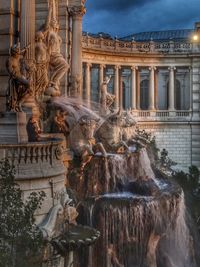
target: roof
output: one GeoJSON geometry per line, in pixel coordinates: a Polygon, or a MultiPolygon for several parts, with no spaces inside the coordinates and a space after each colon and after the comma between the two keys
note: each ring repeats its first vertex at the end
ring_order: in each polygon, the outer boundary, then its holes
{"type": "Polygon", "coordinates": [[[127,41],[133,41],[131,40],[140,41],[149,41],[151,40],[158,41],[175,40],[173,41],[187,40],[191,38],[191,36],[194,32],[194,30],[190,29],[184,29],[182,30],[171,30],[159,31],[145,32],[137,33],[121,38],[120,39],[120,40],[127,41]]]}

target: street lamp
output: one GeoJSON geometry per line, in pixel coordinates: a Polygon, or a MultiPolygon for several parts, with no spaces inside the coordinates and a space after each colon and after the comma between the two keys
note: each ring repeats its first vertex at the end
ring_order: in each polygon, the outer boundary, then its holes
{"type": "Polygon", "coordinates": [[[197,33],[196,33],[192,36],[193,40],[194,41],[198,41],[199,39],[199,37],[197,33]]]}

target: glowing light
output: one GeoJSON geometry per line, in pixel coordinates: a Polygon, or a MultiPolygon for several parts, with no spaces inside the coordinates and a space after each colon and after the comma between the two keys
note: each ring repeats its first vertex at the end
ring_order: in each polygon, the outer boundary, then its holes
{"type": "Polygon", "coordinates": [[[196,41],[199,39],[198,35],[196,34],[193,36],[193,40],[196,41]]]}

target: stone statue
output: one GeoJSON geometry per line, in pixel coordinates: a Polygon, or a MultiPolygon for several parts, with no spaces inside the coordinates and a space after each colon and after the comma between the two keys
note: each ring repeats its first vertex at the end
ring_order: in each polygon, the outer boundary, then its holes
{"type": "Polygon", "coordinates": [[[112,153],[123,153],[129,150],[128,146],[124,140],[123,142],[122,126],[123,128],[124,123],[124,119],[119,111],[118,113],[112,114],[102,125],[97,132],[97,138],[101,141],[104,146],[106,150],[112,153]]]}
{"type": "Polygon", "coordinates": [[[31,81],[31,75],[32,69],[25,64],[24,58],[27,50],[29,46],[21,50],[20,48],[20,44],[19,43],[11,47],[10,51],[10,55],[6,63],[6,66],[10,77],[9,81],[8,98],[8,110],[10,111],[14,111],[18,112],[22,111],[22,105],[24,101],[26,96],[30,93],[31,93],[31,85],[32,87],[31,81]],[[27,73],[27,77],[25,76],[27,73]]]}
{"type": "Polygon", "coordinates": [[[49,81],[48,76],[48,72],[49,56],[47,51],[47,47],[45,43],[45,37],[42,31],[38,31],[36,34],[35,54],[36,65],[35,80],[36,80],[35,87],[35,96],[38,97],[42,95],[43,95],[47,88],[49,81]]]}
{"type": "Polygon", "coordinates": [[[66,136],[70,135],[69,134],[69,127],[67,123],[66,124],[66,120],[67,112],[61,110],[57,110],[56,113],[55,117],[54,118],[54,123],[56,127],[55,132],[59,132],[64,134],[66,136]]]}
{"type": "Polygon", "coordinates": [[[33,117],[35,116],[31,116],[29,120],[28,121],[26,129],[27,129],[28,138],[28,142],[38,142],[40,138],[41,130],[38,122],[36,118],[33,117]]]}
{"type": "Polygon", "coordinates": [[[49,83],[47,88],[45,92],[46,95],[53,96],[58,96],[61,94],[60,91],[60,81],[67,71],[69,67],[68,64],[61,53],[61,48],[62,40],[60,36],[59,35],[59,25],[57,21],[56,14],[56,4],[55,0],[49,0],[49,12],[48,17],[43,33],[45,37],[45,42],[46,44],[49,57],[49,63],[50,73],[49,83]]]}
{"type": "Polygon", "coordinates": [[[107,154],[102,143],[96,143],[96,141],[94,137],[94,132],[96,128],[97,124],[97,121],[93,119],[88,116],[84,116],[82,117],[81,117],[76,126],[71,130],[70,135],[70,146],[71,148],[74,152],[76,156],[80,156],[82,161],[82,166],[86,164],[96,152],[101,152],[104,157],[108,156],[107,155],[107,154]]]}
{"type": "Polygon", "coordinates": [[[121,153],[130,152],[129,146],[136,145],[136,149],[146,147],[147,144],[149,144],[149,140],[136,132],[136,122],[132,116],[129,112],[122,112],[120,109],[119,112],[115,113],[108,117],[108,118],[102,125],[97,132],[97,137],[99,141],[101,141],[104,146],[106,150],[112,153],[121,153]]]}
{"type": "Polygon", "coordinates": [[[101,85],[100,92],[101,90],[100,102],[101,108],[100,106],[100,111],[101,115],[107,115],[108,111],[109,113],[110,108],[113,103],[115,99],[115,96],[109,93],[108,92],[107,88],[109,83],[111,79],[111,76],[107,77],[106,77],[101,85]]]}

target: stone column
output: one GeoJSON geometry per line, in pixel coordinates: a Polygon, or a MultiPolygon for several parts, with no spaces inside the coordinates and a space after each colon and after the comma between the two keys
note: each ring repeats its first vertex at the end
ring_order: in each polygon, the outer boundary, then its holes
{"type": "MultiPolygon", "coordinates": [[[[71,58],[72,56],[71,63],[71,77],[72,83],[73,85],[73,81],[79,80],[80,82],[79,88],[78,93],[79,91],[79,96],[82,96],[82,20],[84,13],[85,15],[85,10],[84,6],[75,6],[77,7],[73,7],[69,8],[69,11],[72,18],[72,53],[71,58]]],[[[75,95],[76,93],[74,92],[69,93],[73,96],[77,96],[75,95]]]]}
{"type": "Polygon", "coordinates": [[[158,68],[155,72],[155,109],[158,110],[159,109],[158,96],[158,78],[159,72],[158,68]]]}
{"type": "Polygon", "coordinates": [[[104,78],[104,69],[106,66],[102,64],[100,64],[99,73],[99,84],[100,86],[103,82],[104,78]]]}
{"type": "Polygon", "coordinates": [[[137,82],[137,104],[136,104],[138,111],[140,108],[140,79],[141,81],[140,76],[140,72],[139,67],[137,71],[136,70],[137,82]]]}
{"type": "Polygon", "coordinates": [[[91,68],[92,64],[90,63],[86,63],[86,69],[85,84],[86,88],[85,93],[85,98],[88,105],[90,105],[91,95],[91,68]]]}
{"type": "Polygon", "coordinates": [[[27,50],[25,58],[26,62],[30,67],[31,72],[30,75],[31,90],[30,91],[27,95],[24,101],[23,105],[23,109],[28,116],[28,117],[32,115],[33,115],[39,119],[40,114],[39,113],[39,109],[36,103],[35,99],[35,95],[34,90],[35,92],[34,70],[33,66],[35,62],[35,0],[21,0],[21,33],[20,38],[21,48],[22,48],[26,47],[30,45],[30,46],[27,50]]]}
{"type": "Polygon", "coordinates": [[[116,98],[115,99],[115,109],[118,109],[119,107],[119,74],[120,66],[116,65],[115,67],[115,71],[114,86],[114,94],[116,98]]]}
{"type": "Polygon", "coordinates": [[[26,56],[26,60],[30,61],[31,64],[34,61],[35,57],[35,0],[21,0],[21,33],[20,37],[21,47],[23,48],[29,45],[30,43],[30,47],[27,51],[26,56]]]}
{"type": "Polygon", "coordinates": [[[104,78],[104,68],[107,67],[103,64],[100,64],[99,69],[99,100],[101,96],[101,86],[103,82],[104,78]]]}
{"type": "Polygon", "coordinates": [[[171,111],[174,111],[175,109],[175,69],[177,68],[173,67],[169,67],[169,90],[168,94],[169,100],[169,105],[168,109],[171,111]]]}
{"type": "Polygon", "coordinates": [[[119,72],[119,106],[122,111],[123,109],[123,94],[124,96],[123,92],[123,88],[124,90],[123,85],[123,80],[122,73],[122,69],[120,69],[119,72]]]}
{"type": "Polygon", "coordinates": [[[156,68],[155,67],[151,67],[149,68],[150,72],[150,77],[149,92],[149,110],[154,110],[155,108],[155,72],[156,68]]]}
{"type": "Polygon", "coordinates": [[[137,69],[139,69],[135,66],[134,66],[131,68],[132,72],[132,87],[131,85],[132,91],[131,107],[134,111],[137,107],[137,76],[136,78],[137,74],[137,69]]]}

